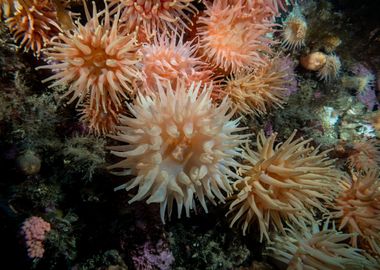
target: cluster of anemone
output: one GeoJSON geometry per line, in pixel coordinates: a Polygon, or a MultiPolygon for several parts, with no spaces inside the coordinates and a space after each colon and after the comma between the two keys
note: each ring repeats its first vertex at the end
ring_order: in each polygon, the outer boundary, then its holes
{"type": "MultiPolygon", "coordinates": [[[[213,99],[221,101],[227,93],[238,108],[246,94],[252,98],[246,101],[244,113],[261,111],[265,114],[270,107],[281,106],[286,100],[290,81],[294,82],[293,63],[272,58],[273,33],[276,26],[274,18],[287,8],[284,1],[250,1],[222,0],[204,3],[205,10],[196,16],[197,10],[191,1],[120,1],[110,0],[105,2],[105,9],[98,13],[94,3],[92,16],[84,3],[87,23],[76,19],[74,24],[68,16],[65,7],[59,0],[45,0],[45,7],[33,6],[32,10],[48,18],[43,11],[48,7],[52,7],[58,31],[37,31],[51,34],[37,50],[39,55],[42,47],[47,46],[43,56],[49,60],[49,64],[38,68],[52,70],[53,74],[42,82],[52,82],[50,87],[61,86],[68,88],[63,98],[70,97],[67,103],[77,102],[80,119],[88,128],[90,132],[99,135],[115,133],[120,114],[125,110],[123,103],[127,100],[133,100],[137,92],[148,92],[155,88],[156,84],[170,81],[173,90],[178,81],[185,81],[187,86],[198,82],[214,85],[213,99]],[[241,91],[231,91],[220,86],[221,78],[227,75],[241,81],[246,87],[241,87],[241,91]],[[191,40],[187,32],[191,23],[195,23],[195,39],[191,40]],[[238,79],[239,74],[246,74],[249,69],[255,77],[248,76],[238,79]],[[67,29],[71,31],[61,31],[67,29]]],[[[30,36],[24,36],[24,41],[31,42],[30,36]]]]}
{"type": "MultiPolygon", "coordinates": [[[[313,147],[311,139],[296,138],[296,130],[282,143],[276,143],[277,133],[266,136],[263,131],[258,133],[256,145],[249,145],[251,136],[241,124],[237,114],[262,117],[273,108],[282,107],[297,87],[293,61],[288,57],[275,53],[276,36],[282,37],[282,45],[290,51],[297,50],[306,45],[307,23],[297,6],[285,20],[278,36],[276,18],[288,8],[285,0],[217,0],[200,3],[190,0],[104,0],[105,9],[98,12],[94,3],[91,14],[83,0],[86,20],[78,20],[74,23],[60,0],[1,1],[1,13],[15,38],[21,45],[38,55],[42,54],[48,64],[39,68],[50,70],[53,74],[42,82],[50,82],[50,87],[64,86],[69,103],[76,101],[81,120],[95,135],[108,135],[121,144],[110,147],[112,154],[122,160],[108,167],[113,173],[127,177],[128,181],[115,189],[135,192],[129,202],[142,201],[159,204],[163,223],[176,210],[179,218],[184,210],[187,217],[199,202],[206,213],[209,203],[216,204],[230,201],[228,214],[231,227],[239,225],[244,235],[255,226],[259,230],[260,240],[275,241],[269,249],[273,257],[288,264],[291,269],[341,269],[371,264],[356,246],[379,254],[379,183],[377,170],[361,166],[371,154],[378,163],[378,148],[375,154],[358,149],[359,156],[350,156],[349,164],[357,170],[349,180],[343,178],[328,155],[329,151],[313,147]],[[314,220],[322,214],[331,216],[347,234],[325,226],[320,230],[314,220]],[[353,248],[346,243],[350,238],[353,248]],[[278,233],[273,239],[272,232],[278,233]]],[[[338,77],[342,63],[336,55],[319,52],[312,52],[300,58],[300,63],[305,69],[315,71],[320,79],[329,81],[338,77]]]]}

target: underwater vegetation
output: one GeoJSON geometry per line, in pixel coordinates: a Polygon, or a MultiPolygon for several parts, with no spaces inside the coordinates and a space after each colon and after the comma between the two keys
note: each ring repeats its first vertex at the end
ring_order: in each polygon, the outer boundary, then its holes
{"type": "Polygon", "coordinates": [[[76,0],[0,0],[0,245],[3,269],[89,269],[185,270],[286,269],[309,270],[380,269],[380,114],[379,110],[380,72],[380,4],[375,1],[326,0],[76,0]]]}

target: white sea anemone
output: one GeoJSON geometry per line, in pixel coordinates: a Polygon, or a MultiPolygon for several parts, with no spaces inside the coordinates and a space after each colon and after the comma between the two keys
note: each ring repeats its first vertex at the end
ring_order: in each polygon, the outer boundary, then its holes
{"type": "Polygon", "coordinates": [[[136,176],[133,180],[117,188],[129,190],[139,186],[137,194],[129,201],[130,203],[146,199],[146,203],[160,203],[160,212],[163,223],[167,207],[168,215],[172,213],[173,200],[177,202],[178,218],[184,206],[187,217],[194,206],[194,198],[196,196],[207,213],[206,196],[214,205],[217,201],[224,202],[225,196],[221,191],[228,195],[232,193],[229,177],[239,179],[232,169],[236,169],[240,164],[233,159],[241,153],[239,146],[248,135],[233,134],[246,128],[238,128],[239,119],[230,121],[235,111],[230,110],[230,102],[226,97],[218,106],[213,104],[210,98],[212,87],[201,88],[200,84],[192,84],[188,90],[183,82],[178,83],[175,90],[171,87],[170,83],[163,85],[157,80],[157,90],[148,96],[138,95],[134,104],[128,106],[133,117],[122,116],[120,120],[121,124],[118,128],[120,134],[110,137],[129,144],[112,147],[112,153],[125,159],[111,166],[110,169],[124,169],[125,175],[132,175],[136,176]]]}

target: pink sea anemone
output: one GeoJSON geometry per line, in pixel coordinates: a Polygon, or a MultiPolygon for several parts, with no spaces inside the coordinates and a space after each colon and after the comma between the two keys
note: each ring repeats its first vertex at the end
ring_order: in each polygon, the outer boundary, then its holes
{"type": "Polygon", "coordinates": [[[231,120],[234,112],[230,110],[229,100],[225,98],[218,106],[213,104],[210,98],[212,87],[205,87],[202,91],[200,83],[186,88],[185,83],[178,83],[176,89],[172,89],[171,85],[158,83],[157,89],[148,96],[138,95],[133,105],[128,105],[133,117],[122,116],[120,119],[119,134],[111,137],[117,140],[129,144],[111,147],[111,153],[125,159],[113,165],[109,169],[122,169],[125,175],[134,175],[134,179],[116,189],[130,190],[138,186],[138,192],[129,202],[144,200],[148,203],[159,203],[161,218],[164,223],[166,209],[171,216],[174,200],[177,204],[178,218],[185,207],[186,216],[190,216],[190,210],[195,207],[195,197],[199,200],[203,208],[207,212],[206,197],[213,203],[225,201],[225,195],[231,195],[230,179],[241,178],[233,172],[240,164],[233,159],[240,155],[241,150],[239,146],[248,135],[234,134],[245,129],[238,127],[239,119],[231,120]]]}
{"type": "Polygon", "coordinates": [[[111,25],[108,8],[98,13],[94,3],[93,10],[93,17],[91,17],[86,7],[86,16],[88,21],[84,26],[76,20],[76,28],[72,31],[68,31],[63,34],[61,33],[57,39],[51,43],[51,47],[46,53],[54,63],[38,68],[49,69],[57,72],[42,82],[55,81],[49,86],[52,87],[59,85],[68,86],[68,90],[64,97],[72,94],[69,104],[77,98],[79,104],[89,99],[91,108],[96,108],[97,111],[107,112],[107,105],[109,100],[114,103],[116,107],[120,107],[122,100],[127,98],[127,94],[133,94],[134,92],[132,85],[137,76],[138,72],[136,64],[139,60],[137,53],[138,48],[134,35],[120,35],[118,32],[118,22],[119,14],[116,14],[113,24],[111,25]],[[104,18],[101,24],[98,20],[103,13],[104,18]]]}
{"type": "Polygon", "coordinates": [[[273,24],[266,16],[268,14],[259,9],[252,9],[249,13],[245,10],[246,6],[240,1],[233,5],[229,5],[228,0],[221,0],[211,3],[205,3],[207,8],[204,13],[198,20],[199,25],[198,29],[200,40],[200,50],[205,58],[212,62],[213,64],[227,72],[236,72],[242,69],[264,65],[267,54],[271,52],[270,45],[273,41],[267,37],[269,33],[273,33],[273,24]]]}
{"type": "Polygon", "coordinates": [[[168,80],[174,89],[178,80],[184,80],[189,87],[192,82],[196,82],[200,81],[204,83],[211,82],[212,72],[206,64],[194,55],[197,48],[196,44],[189,41],[184,43],[182,34],[178,39],[174,33],[170,37],[164,34],[155,36],[153,43],[144,45],[141,51],[143,56],[142,59],[141,64],[143,75],[144,88],[155,89],[157,81],[158,80],[162,83],[168,80]]]}
{"type": "Polygon", "coordinates": [[[114,0],[108,0],[113,10],[112,12],[115,13],[119,7],[122,11],[120,19],[122,27],[126,29],[129,33],[138,29],[142,29],[145,33],[148,39],[149,39],[157,33],[155,32],[166,32],[169,30],[177,31],[178,28],[188,28],[187,24],[191,22],[189,15],[186,13],[195,14],[197,11],[196,7],[191,3],[194,0],[114,0]]]}

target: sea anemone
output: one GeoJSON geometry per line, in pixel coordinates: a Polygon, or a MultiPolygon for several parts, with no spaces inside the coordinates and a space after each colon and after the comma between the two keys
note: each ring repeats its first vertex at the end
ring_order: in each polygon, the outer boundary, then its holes
{"type": "Polygon", "coordinates": [[[16,5],[16,10],[13,15],[6,20],[6,23],[10,31],[13,35],[16,41],[19,42],[21,47],[26,51],[32,50],[36,56],[39,56],[42,48],[46,46],[50,39],[61,31],[60,27],[57,21],[56,12],[55,8],[49,0],[33,0],[29,1],[25,0],[19,0],[16,5]]]}
{"type": "Polygon", "coordinates": [[[334,202],[331,217],[339,221],[339,230],[344,229],[353,234],[352,236],[351,243],[354,247],[361,246],[369,246],[370,250],[378,256],[380,255],[380,183],[378,166],[361,172],[353,172],[351,180],[347,177],[341,183],[342,190],[334,202]]]}
{"type": "Polygon", "coordinates": [[[232,171],[240,165],[233,158],[240,155],[241,150],[239,146],[248,135],[234,134],[246,128],[238,128],[239,120],[230,120],[234,113],[231,109],[227,97],[217,106],[212,103],[210,97],[212,90],[212,86],[201,88],[201,84],[192,84],[189,89],[183,82],[177,84],[176,90],[169,83],[162,85],[158,80],[157,89],[148,96],[138,95],[133,105],[127,105],[134,118],[125,116],[120,117],[121,126],[117,128],[120,134],[110,137],[129,144],[111,147],[113,154],[120,157],[127,158],[109,167],[112,169],[124,169],[126,175],[132,175],[136,176],[133,180],[117,188],[129,190],[139,186],[138,192],[129,202],[139,201],[145,199],[147,203],[160,203],[160,214],[164,223],[166,208],[170,217],[174,199],[177,203],[178,217],[181,216],[182,208],[185,207],[186,217],[190,215],[190,211],[194,206],[194,195],[198,198],[203,208],[207,213],[206,197],[215,205],[215,198],[224,203],[225,198],[221,190],[228,195],[232,194],[229,178],[241,178],[232,171]]]}
{"type": "Polygon", "coordinates": [[[329,35],[322,39],[322,43],[324,50],[328,53],[332,53],[337,47],[341,45],[342,41],[338,36],[333,35],[329,35]]]}
{"type": "Polygon", "coordinates": [[[245,7],[240,1],[233,5],[229,5],[227,0],[221,0],[211,3],[205,3],[207,8],[204,12],[204,15],[200,16],[198,22],[199,26],[198,29],[200,40],[200,49],[206,59],[227,72],[236,72],[242,69],[264,65],[267,56],[271,51],[270,45],[273,41],[266,36],[273,31],[273,23],[268,19],[263,17],[260,9],[251,11],[248,15],[244,9],[245,7]]]}
{"type": "Polygon", "coordinates": [[[172,88],[176,88],[177,80],[185,80],[185,81],[189,87],[192,82],[202,81],[203,83],[210,82],[212,73],[205,63],[195,56],[195,52],[198,47],[190,41],[186,42],[183,41],[183,35],[180,36],[177,41],[175,33],[169,37],[164,34],[155,36],[153,43],[144,45],[141,51],[143,56],[141,63],[143,75],[143,81],[146,88],[155,89],[157,79],[162,82],[169,80],[172,85],[172,88]]]}
{"type": "Polygon", "coordinates": [[[356,76],[349,77],[352,79],[347,83],[352,82],[350,88],[355,88],[357,91],[357,99],[366,106],[368,111],[372,111],[375,105],[379,105],[376,95],[375,88],[375,84],[376,78],[372,71],[364,65],[359,63],[355,65],[351,68],[351,72],[356,76]]]}
{"type": "Polygon", "coordinates": [[[301,13],[299,8],[295,8],[292,13],[289,14],[284,23],[282,34],[283,41],[282,43],[285,48],[292,50],[296,50],[304,46],[307,30],[307,24],[305,19],[301,13]]]}
{"type": "Polygon", "coordinates": [[[325,64],[317,71],[317,75],[319,79],[326,81],[330,81],[337,78],[339,74],[341,67],[341,62],[338,56],[334,55],[327,55],[325,64]]]}
{"type": "Polygon", "coordinates": [[[0,0],[0,19],[3,18],[8,18],[10,15],[14,6],[14,0],[0,0]]]}
{"type": "Polygon", "coordinates": [[[251,114],[262,115],[267,113],[269,107],[281,107],[287,100],[288,96],[296,91],[297,87],[297,82],[294,73],[294,65],[292,61],[286,57],[276,57],[275,59],[269,60],[265,66],[256,69],[252,71],[247,71],[239,72],[233,75],[228,80],[224,92],[229,95],[232,102],[236,107],[238,112],[242,114],[251,114]]]}
{"type": "Polygon", "coordinates": [[[178,28],[188,28],[187,23],[191,23],[191,20],[186,12],[194,14],[198,12],[196,8],[191,2],[194,0],[143,0],[145,1],[137,0],[108,0],[113,10],[112,13],[116,13],[118,8],[122,9],[120,20],[123,28],[130,32],[135,31],[135,29],[142,29],[145,33],[148,39],[155,35],[157,31],[161,32],[165,32],[172,30],[176,32],[178,28]]]}
{"type": "Polygon", "coordinates": [[[321,52],[313,52],[311,53],[301,57],[300,60],[300,62],[301,66],[307,70],[313,71],[317,71],[321,69],[326,63],[327,59],[327,55],[321,52]]]}
{"type": "Polygon", "coordinates": [[[317,76],[318,78],[327,82],[337,78],[339,74],[341,67],[341,63],[339,57],[335,55],[327,55],[321,52],[313,52],[309,54],[301,57],[300,62],[301,66],[306,69],[313,71],[317,71],[317,76]]]}
{"type": "Polygon", "coordinates": [[[100,109],[96,107],[95,108],[91,107],[89,102],[83,105],[79,110],[81,116],[80,121],[88,128],[88,132],[99,136],[113,133],[116,131],[116,127],[119,123],[119,115],[124,111],[123,107],[118,107],[108,99],[106,106],[106,110],[100,109]]]}
{"type": "Polygon", "coordinates": [[[379,142],[375,139],[371,139],[363,141],[353,143],[353,150],[348,159],[348,163],[349,167],[358,170],[367,170],[371,168],[375,168],[380,165],[380,146],[379,142]]]}
{"type": "Polygon", "coordinates": [[[286,221],[299,226],[314,219],[315,208],[326,213],[326,208],[321,202],[331,202],[334,198],[334,186],[337,182],[338,174],[334,167],[334,160],[329,159],[327,154],[330,150],[319,152],[319,148],[308,146],[312,139],[304,140],[300,138],[294,140],[296,130],[283,144],[273,145],[278,134],[274,133],[266,139],[263,131],[260,131],[257,137],[257,152],[252,150],[247,146],[243,155],[248,163],[241,170],[243,180],[236,181],[233,185],[238,192],[230,206],[230,210],[227,215],[234,215],[231,223],[232,227],[238,220],[241,225],[244,235],[250,225],[258,221],[260,232],[260,242],[264,234],[269,241],[268,229],[272,226],[284,233],[283,222],[286,221]]]}
{"type": "Polygon", "coordinates": [[[275,235],[274,241],[268,249],[268,255],[281,262],[287,265],[286,269],[293,270],[303,269],[314,270],[332,269],[336,270],[353,269],[351,270],[368,269],[375,269],[376,261],[364,253],[364,251],[350,246],[345,241],[353,235],[343,233],[336,230],[334,224],[329,229],[329,222],[327,219],[321,229],[317,222],[313,221],[311,226],[304,225],[301,229],[296,229],[291,226],[285,229],[288,235],[275,235]]]}
{"type": "Polygon", "coordinates": [[[138,71],[136,64],[139,60],[137,53],[138,48],[134,35],[122,35],[118,34],[118,19],[119,13],[115,16],[113,24],[110,23],[109,11],[107,7],[102,11],[97,13],[95,4],[93,2],[93,18],[91,18],[86,6],[86,16],[88,21],[84,26],[78,21],[76,21],[76,28],[72,31],[59,34],[58,40],[51,42],[52,46],[46,53],[54,63],[39,67],[56,71],[57,73],[42,81],[45,82],[56,81],[49,86],[66,85],[70,86],[64,97],[73,94],[69,102],[70,103],[78,98],[78,104],[89,98],[91,108],[96,108],[96,111],[100,111],[107,112],[108,101],[109,99],[113,102],[115,107],[121,107],[121,100],[127,98],[127,93],[133,94],[134,90],[132,84],[137,77],[138,71]],[[105,14],[103,22],[99,24],[99,17],[103,14],[105,14]]]}

